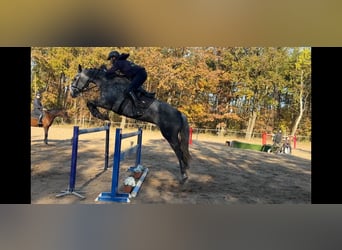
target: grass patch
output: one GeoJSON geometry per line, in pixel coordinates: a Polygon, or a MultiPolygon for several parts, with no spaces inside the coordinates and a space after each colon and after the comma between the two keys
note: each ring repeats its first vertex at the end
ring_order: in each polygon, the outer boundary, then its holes
{"type": "Polygon", "coordinates": [[[238,141],[235,141],[235,140],[230,143],[231,147],[245,149],[249,149],[259,151],[267,152],[267,150],[271,148],[271,145],[263,145],[247,143],[238,141]]]}

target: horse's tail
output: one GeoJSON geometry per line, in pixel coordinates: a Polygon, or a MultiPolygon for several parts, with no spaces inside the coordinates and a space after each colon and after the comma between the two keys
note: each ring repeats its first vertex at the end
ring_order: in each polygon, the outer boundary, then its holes
{"type": "Polygon", "coordinates": [[[181,118],[182,124],[180,132],[180,145],[182,153],[182,159],[185,165],[185,168],[189,168],[190,167],[189,163],[192,157],[191,156],[189,152],[189,127],[188,123],[187,118],[182,112],[181,114],[181,118]]]}

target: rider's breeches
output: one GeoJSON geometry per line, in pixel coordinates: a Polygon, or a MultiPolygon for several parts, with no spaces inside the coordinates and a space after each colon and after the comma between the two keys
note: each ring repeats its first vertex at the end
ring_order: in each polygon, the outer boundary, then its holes
{"type": "Polygon", "coordinates": [[[136,75],[133,78],[127,90],[127,92],[130,92],[131,90],[135,90],[139,88],[144,83],[147,78],[147,74],[145,70],[141,69],[143,70],[138,71],[136,75]]]}

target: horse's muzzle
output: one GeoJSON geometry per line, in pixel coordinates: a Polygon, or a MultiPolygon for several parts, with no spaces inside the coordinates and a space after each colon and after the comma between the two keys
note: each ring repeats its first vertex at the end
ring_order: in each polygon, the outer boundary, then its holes
{"type": "Polygon", "coordinates": [[[71,87],[70,90],[70,94],[72,98],[74,98],[78,96],[80,92],[78,90],[71,87]]]}

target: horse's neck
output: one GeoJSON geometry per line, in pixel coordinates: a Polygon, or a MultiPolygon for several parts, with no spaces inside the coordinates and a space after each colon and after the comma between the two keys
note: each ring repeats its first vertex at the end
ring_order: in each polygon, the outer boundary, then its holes
{"type": "Polygon", "coordinates": [[[106,82],[112,82],[118,84],[118,83],[122,83],[126,84],[130,82],[130,81],[126,76],[117,74],[112,78],[108,78],[106,77],[104,72],[100,70],[97,69],[86,72],[88,73],[85,74],[92,79],[95,84],[99,86],[106,82]]]}
{"type": "Polygon", "coordinates": [[[57,111],[55,110],[51,110],[53,111],[49,111],[44,114],[48,117],[49,117],[49,119],[53,121],[55,118],[61,115],[60,112],[62,111],[57,110],[57,111]]]}
{"type": "Polygon", "coordinates": [[[119,101],[124,99],[125,97],[123,94],[123,92],[127,87],[130,82],[127,78],[121,77],[108,78],[104,77],[100,77],[96,79],[94,79],[94,84],[99,88],[101,92],[110,93],[109,95],[113,97],[115,99],[119,101]]]}
{"type": "Polygon", "coordinates": [[[116,78],[110,79],[103,78],[96,83],[95,84],[101,89],[105,89],[108,91],[110,91],[119,95],[120,95],[120,92],[127,88],[127,87],[130,82],[127,78],[118,77],[114,77],[116,78]]]}

